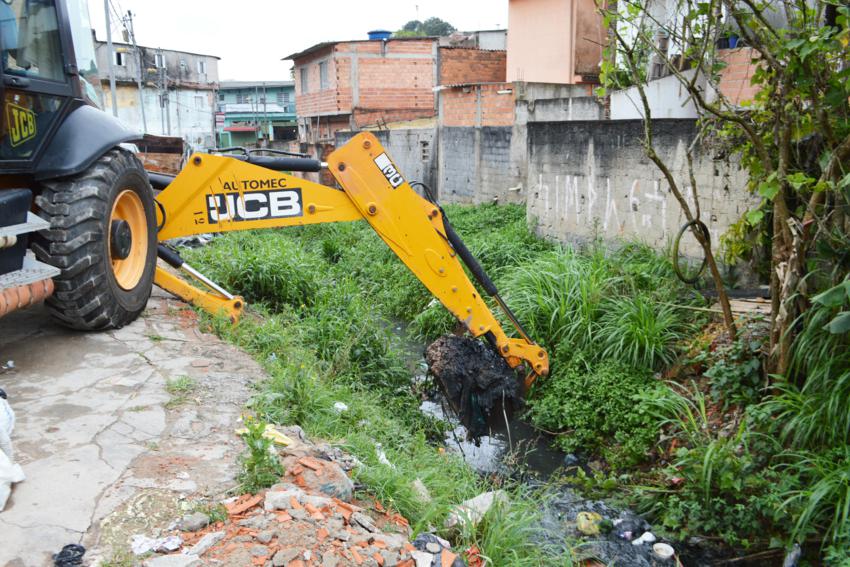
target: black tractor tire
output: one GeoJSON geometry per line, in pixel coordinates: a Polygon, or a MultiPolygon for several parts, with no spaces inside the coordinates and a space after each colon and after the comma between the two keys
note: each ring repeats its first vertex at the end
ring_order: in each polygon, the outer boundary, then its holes
{"type": "Polygon", "coordinates": [[[32,246],[39,260],[62,270],[61,274],[54,278],[55,293],[47,302],[52,315],[67,327],[89,331],[121,328],[136,319],[145,307],[150,296],[157,259],[156,217],[153,193],[143,166],[133,152],[116,147],[101,157],[86,171],[76,176],[44,183],[35,201],[39,214],[51,223],[51,227],[39,233],[32,246]],[[144,234],[132,233],[132,238],[147,246],[138,253],[145,263],[137,282],[126,290],[119,285],[113,266],[110,245],[111,216],[117,199],[128,191],[134,192],[144,211],[144,234]]]}

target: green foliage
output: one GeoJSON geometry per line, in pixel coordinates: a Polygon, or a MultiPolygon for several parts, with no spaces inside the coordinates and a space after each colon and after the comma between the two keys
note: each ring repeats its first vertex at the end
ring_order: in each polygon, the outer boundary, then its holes
{"type": "Polygon", "coordinates": [[[787,521],[786,511],[781,509],[784,491],[795,485],[794,475],[780,473],[768,466],[770,455],[778,449],[771,439],[752,432],[745,419],[732,431],[717,430],[710,421],[705,396],[695,386],[689,390],[674,383],[668,388],[639,396],[656,420],[656,426],[684,443],[675,450],[675,460],[661,471],[661,481],[655,486],[636,487],[635,497],[641,510],[655,517],[657,522],[680,538],[692,534],[717,534],[730,545],[766,544],[772,526],[787,521]]]}
{"type": "Polygon", "coordinates": [[[799,487],[788,491],[784,506],[793,509],[799,509],[792,537],[801,542],[808,536],[824,534],[826,542],[834,545],[850,543],[850,446],[845,445],[833,448],[825,452],[804,451],[791,453],[788,457],[790,471],[802,479],[799,487]]]}
{"type": "Polygon", "coordinates": [[[205,266],[206,275],[233,293],[241,295],[249,302],[261,302],[276,310],[289,306],[294,307],[311,304],[318,286],[315,276],[319,271],[319,265],[314,258],[304,254],[302,248],[293,246],[283,231],[264,231],[231,233],[216,239],[216,245],[187,251],[186,258],[192,263],[205,266]]]}
{"type": "Polygon", "coordinates": [[[170,400],[166,403],[165,408],[172,409],[178,407],[188,402],[191,394],[195,391],[197,384],[195,380],[188,376],[179,376],[175,378],[170,378],[166,380],[165,389],[171,396],[170,400]]]}
{"type": "Polygon", "coordinates": [[[244,493],[255,493],[276,483],[284,472],[273,446],[275,442],[263,436],[266,426],[264,422],[247,416],[244,421],[246,431],[241,435],[247,446],[246,452],[239,458],[242,470],[239,476],[240,490],[244,493]]]}
{"type": "Polygon", "coordinates": [[[606,302],[605,311],[600,320],[599,338],[602,348],[601,356],[639,367],[658,369],[663,365],[671,365],[678,353],[677,345],[687,337],[689,332],[693,332],[694,328],[683,319],[681,310],[668,305],[658,305],[645,296],[639,295],[632,298],[616,298],[606,302]]]}
{"type": "Polygon", "coordinates": [[[641,392],[655,392],[659,386],[648,371],[636,369],[613,361],[591,364],[581,355],[564,348],[557,351],[556,360],[560,363],[554,367],[544,392],[531,401],[531,419],[537,426],[550,431],[564,431],[563,435],[557,437],[557,445],[566,451],[581,449],[602,453],[612,465],[620,467],[634,464],[643,460],[656,438],[658,431],[646,410],[646,401],[635,402],[634,396],[641,392]]]}
{"type": "Polygon", "coordinates": [[[414,20],[409,21],[399,31],[395,32],[394,37],[414,37],[437,36],[448,36],[457,30],[448,22],[436,17],[431,17],[424,21],[414,20]]]}
{"type": "Polygon", "coordinates": [[[712,399],[727,409],[733,404],[749,405],[758,401],[765,383],[765,379],[762,369],[762,359],[765,353],[768,326],[764,321],[750,320],[740,328],[736,341],[719,345],[715,352],[706,351],[699,354],[691,361],[706,364],[709,368],[702,374],[710,379],[710,390],[712,399]]]}
{"type": "Polygon", "coordinates": [[[845,282],[813,298],[813,306],[802,319],[801,323],[803,327],[794,344],[791,372],[787,380],[778,382],[774,387],[780,392],[765,401],[765,407],[775,415],[783,438],[795,449],[812,449],[843,446],[850,442],[850,332],[835,333],[835,322],[850,304],[849,284],[845,282]]]}
{"type": "Polygon", "coordinates": [[[566,248],[541,255],[533,261],[517,269],[506,277],[504,291],[507,303],[532,336],[546,346],[566,343],[579,350],[588,349],[594,342],[598,320],[601,314],[601,307],[605,298],[614,294],[617,282],[601,252],[587,257],[581,255],[572,248],[566,248]]]}

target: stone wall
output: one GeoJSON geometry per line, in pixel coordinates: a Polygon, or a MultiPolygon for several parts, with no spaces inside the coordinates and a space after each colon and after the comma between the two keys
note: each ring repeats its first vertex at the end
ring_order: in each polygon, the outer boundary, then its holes
{"type": "MultiPolygon", "coordinates": [[[[528,124],[527,206],[529,219],[541,235],[563,241],[578,241],[596,238],[641,241],[660,251],[666,249],[685,220],[679,205],[656,166],[645,157],[640,142],[643,126],[640,120],[628,121],[583,121],[528,124]]],[[[746,173],[736,164],[705,153],[697,157],[694,167],[703,220],[709,228],[716,249],[721,234],[757,201],[746,191],[746,173]]],[[[688,200],[692,203],[693,193],[689,185],[685,152],[695,133],[695,123],[691,120],[655,120],[654,141],[659,154],[671,168],[688,200]]],[[[696,240],[688,238],[681,243],[684,255],[699,256],[696,240]]]]}

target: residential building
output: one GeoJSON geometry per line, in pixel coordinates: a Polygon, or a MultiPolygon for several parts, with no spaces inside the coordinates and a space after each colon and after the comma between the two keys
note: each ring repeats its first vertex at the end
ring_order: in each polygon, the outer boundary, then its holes
{"type": "Polygon", "coordinates": [[[433,88],[437,85],[438,38],[417,37],[319,43],[307,49],[283,58],[294,62],[296,104],[300,142],[314,144],[332,140],[336,131],[346,129],[356,129],[375,124],[432,117],[436,116],[436,100],[433,88]]]}
{"type": "Polygon", "coordinates": [[[596,0],[509,0],[509,30],[507,44],[507,81],[512,82],[541,83],[574,85],[572,84],[598,83],[599,67],[607,37],[602,17],[598,12],[596,0]]]}
{"type": "MultiPolygon", "coordinates": [[[[215,145],[213,118],[218,80],[218,56],[141,46],[136,49],[130,44],[113,41],[112,66],[115,77],[118,118],[141,132],[162,136],[180,137],[193,149],[201,149],[215,145]]],[[[104,109],[109,113],[112,109],[109,74],[110,55],[106,42],[95,39],[97,61],[102,83],[104,109]]]]}
{"type": "Polygon", "coordinates": [[[275,142],[286,142],[296,139],[297,135],[295,105],[295,81],[271,81],[261,82],[239,81],[221,81],[218,93],[218,105],[216,117],[216,131],[218,138],[219,147],[242,146],[271,146],[275,142]]]}

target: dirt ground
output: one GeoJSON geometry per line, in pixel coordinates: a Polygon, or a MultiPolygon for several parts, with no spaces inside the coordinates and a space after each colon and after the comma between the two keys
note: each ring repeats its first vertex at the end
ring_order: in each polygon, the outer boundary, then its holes
{"type": "Polygon", "coordinates": [[[17,459],[28,478],[15,486],[5,511],[0,514],[0,566],[51,566],[53,554],[69,543],[81,543],[87,548],[86,563],[99,557],[109,559],[116,550],[126,550],[132,534],[153,535],[199,502],[220,500],[234,487],[238,456],[244,444],[234,432],[253,383],[263,378],[263,371],[248,355],[197,329],[196,315],[183,304],[156,291],[141,319],[120,330],[102,333],[78,333],[55,325],[42,307],[0,318],[0,361],[14,360],[14,369],[0,374],[0,383],[18,417],[13,437],[17,459]]]}

